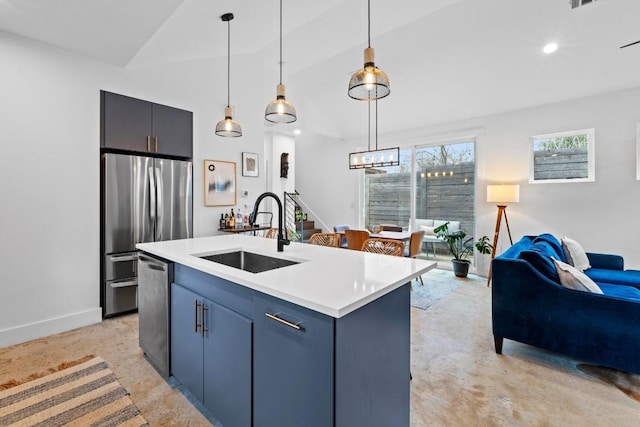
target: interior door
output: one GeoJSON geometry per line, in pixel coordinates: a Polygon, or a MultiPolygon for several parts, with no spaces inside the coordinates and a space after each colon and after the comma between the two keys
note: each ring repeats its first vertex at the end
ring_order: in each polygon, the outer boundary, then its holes
{"type": "Polygon", "coordinates": [[[156,203],[156,223],[155,240],[158,241],[179,239],[192,237],[193,220],[192,203],[192,163],[188,161],[183,161],[164,159],[155,159],[156,203]]]}

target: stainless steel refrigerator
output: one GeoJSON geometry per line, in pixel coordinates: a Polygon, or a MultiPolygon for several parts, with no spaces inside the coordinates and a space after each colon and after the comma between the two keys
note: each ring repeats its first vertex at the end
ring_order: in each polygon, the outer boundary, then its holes
{"type": "Polygon", "coordinates": [[[192,161],[186,161],[122,154],[104,153],[102,157],[102,189],[101,202],[102,262],[101,301],[104,317],[136,310],[138,294],[137,251],[135,247],[136,243],[179,239],[192,237],[193,223],[192,200],[192,161]]]}

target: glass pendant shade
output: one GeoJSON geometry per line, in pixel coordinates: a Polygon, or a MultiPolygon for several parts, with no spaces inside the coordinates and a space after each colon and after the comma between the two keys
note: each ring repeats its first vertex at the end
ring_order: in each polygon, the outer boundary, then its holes
{"type": "Polygon", "coordinates": [[[375,53],[373,48],[369,47],[365,49],[364,58],[364,67],[356,72],[351,78],[349,85],[348,94],[352,99],[369,101],[384,98],[390,94],[390,85],[388,77],[385,72],[375,67],[374,60],[375,53]]]}
{"type": "Polygon", "coordinates": [[[265,110],[265,119],[270,122],[275,123],[291,123],[296,121],[297,117],[295,107],[285,99],[285,87],[282,83],[277,86],[277,98],[268,104],[265,110]]]}
{"type": "Polygon", "coordinates": [[[217,123],[215,131],[216,135],[224,137],[238,137],[242,136],[242,130],[240,124],[232,118],[232,107],[225,107],[225,118],[217,123]]]}

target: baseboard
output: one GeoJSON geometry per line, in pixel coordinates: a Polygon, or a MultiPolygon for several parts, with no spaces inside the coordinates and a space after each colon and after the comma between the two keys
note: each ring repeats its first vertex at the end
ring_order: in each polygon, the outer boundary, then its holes
{"type": "Polygon", "coordinates": [[[6,347],[44,337],[54,334],[102,322],[102,311],[100,307],[89,310],[27,324],[0,330],[0,348],[6,347]]]}

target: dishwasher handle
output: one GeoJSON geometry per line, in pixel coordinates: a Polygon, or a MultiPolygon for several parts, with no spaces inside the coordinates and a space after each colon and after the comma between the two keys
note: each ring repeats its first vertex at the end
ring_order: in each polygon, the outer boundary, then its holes
{"type": "Polygon", "coordinates": [[[142,254],[139,254],[138,257],[139,261],[145,264],[151,269],[159,271],[167,271],[167,263],[165,263],[156,259],[146,256],[142,254]]]}

